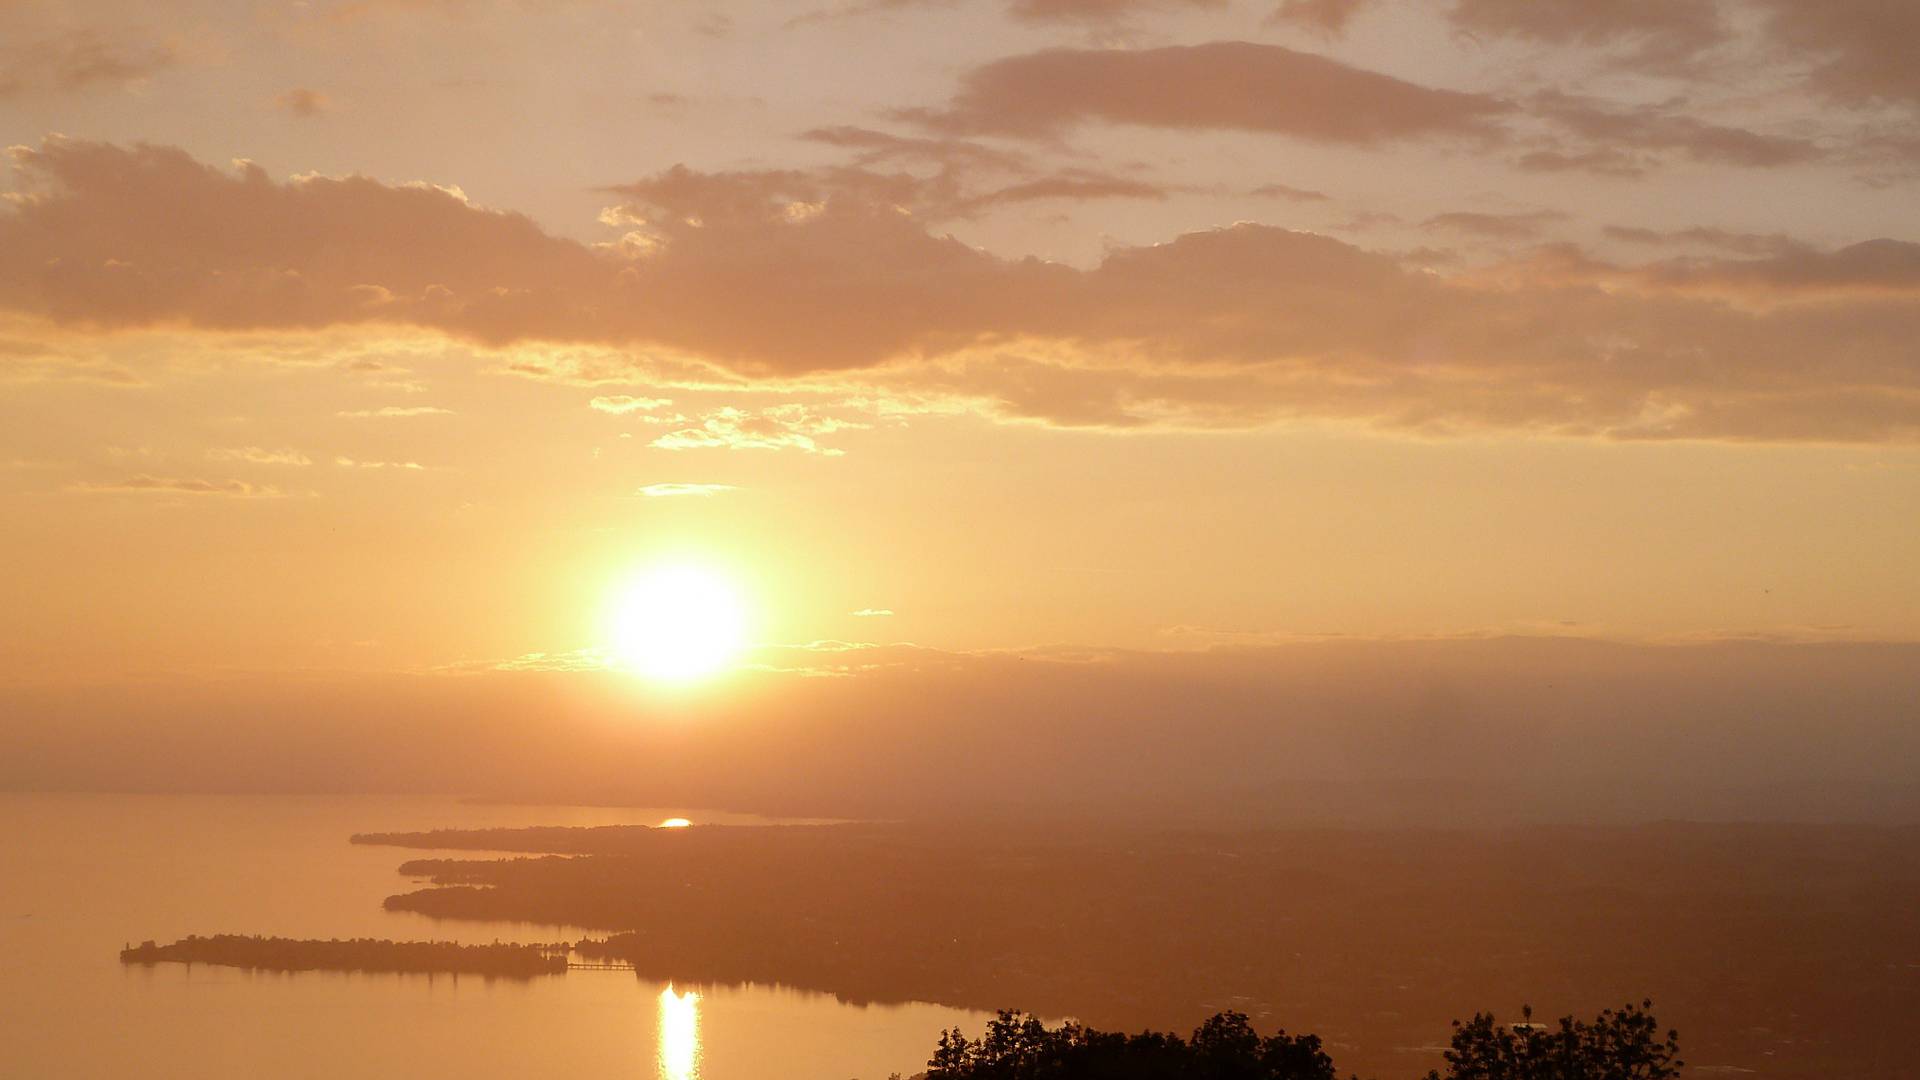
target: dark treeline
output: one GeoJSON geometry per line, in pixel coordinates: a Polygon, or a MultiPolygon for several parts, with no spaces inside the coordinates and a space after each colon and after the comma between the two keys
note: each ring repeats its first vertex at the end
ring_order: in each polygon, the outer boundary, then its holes
{"type": "Polygon", "coordinates": [[[224,934],[207,937],[191,936],[164,947],[150,940],[121,950],[121,963],[150,965],[162,962],[200,963],[273,971],[335,971],[474,974],[516,978],[565,973],[567,966],[566,945],[494,944],[471,945],[443,942],[400,942],[378,939],[310,940],[224,934]]]}
{"type": "MultiPolygon", "coordinates": [[[[1229,1011],[1212,1016],[1184,1040],[1173,1034],[1149,1031],[1133,1035],[1099,1031],[1071,1021],[1053,1029],[1018,1011],[1001,1011],[979,1039],[970,1039],[958,1027],[942,1033],[924,1080],[1337,1080],[1335,1063],[1315,1034],[1259,1036],[1245,1014],[1229,1011]]],[[[1604,1011],[1590,1023],[1565,1016],[1555,1026],[1533,1023],[1531,1009],[1524,1009],[1522,1022],[1505,1026],[1487,1012],[1465,1022],[1455,1021],[1444,1072],[1430,1070],[1426,1080],[1675,1080],[1680,1074],[1677,1031],[1662,1032],[1648,1002],[1604,1011]]]]}
{"type": "MultiPolygon", "coordinates": [[[[582,926],[606,933],[582,953],[630,963],[644,978],[789,984],[860,1002],[928,1001],[988,1011],[1014,999],[1042,1017],[1074,1016],[1106,1030],[1185,1027],[1226,1008],[1319,1034],[1346,1067],[1366,1075],[1409,1076],[1440,1061],[1436,1036],[1465,1003],[1534,999],[1577,1014],[1651,992],[1704,1067],[1760,1070],[1775,1080],[1907,1080],[1912,1058],[1899,1035],[1920,1007],[1920,831],[1901,829],[1664,824],[1639,828],[1543,828],[1476,831],[1179,831],[956,828],[908,825],[604,830],[474,838],[490,847],[564,847],[569,857],[414,860],[405,869],[435,886],[388,898],[388,908],[439,917],[582,926]]],[[[393,838],[440,845],[448,837],[393,838]]]]}

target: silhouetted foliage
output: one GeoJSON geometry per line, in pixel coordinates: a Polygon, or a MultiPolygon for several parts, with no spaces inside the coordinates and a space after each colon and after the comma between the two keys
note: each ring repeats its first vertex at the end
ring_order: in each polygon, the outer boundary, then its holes
{"type": "Polygon", "coordinates": [[[1001,1011],[979,1040],[970,1040],[958,1028],[944,1032],[930,1062],[926,1080],[1288,1080],[1335,1080],[1334,1064],[1314,1035],[1289,1036],[1282,1032],[1263,1039],[1253,1030],[1244,1014],[1226,1011],[1209,1019],[1185,1041],[1174,1035],[1154,1032],[1129,1035],[1097,1031],[1072,1022],[1050,1029],[1035,1017],[1011,1010],[1001,1011]]]}
{"type": "Polygon", "coordinates": [[[1591,1024],[1563,1016],[1555,1026],[1533,1023],[1531,1007],[1523,1008],[1523,1022],[1511,1026],[1498,1024],[1492,1014],[1482,1013],[1465,1022],[1455,1021],[1451,1046],[1446,1052],[1447,1072],[1429,1072],[1428,1080],[1553,1080],[1674,1080],[1685,1063],[1678,1059],[1677,1031],[1669,1030],[1662,1035],[1648,1000],[1638,1005],[1628,1004],[1617,1010],[1603,1010],[1591,1024]]]}
{"type": "MultiPolygon", "coordinates": [[[[1135,1035],[1101,1032],[1070,1021],[1054,1029],[1022,1011],[1002,1010],[979,1040],[971,1040],[958,1028],[942,1032],[925,1080],[1336,1080],[1335,1066],[1314,1034],[1290,1036],[1283,1031],[1262,1039],[1241,1012],[1222,1012],[1210,1018],[1185,1041],[1174,1035],[1149,1031],[1135,1035]]],[[[1502,1026],[1491,1013],[1479,1013],[1467,1022],[1455,1021],[1446,1074],[1430,1071],[1426,1080],[1675,1080],[1681,1072],[1676,1031],[1661,1033],[1649,1001],[1603,1012],[1591,1023],[1564,1017],[1554,1026],[1532,1022],[1532,1008],[1524,1008],[1522,1023],[1502,1026]]]]}

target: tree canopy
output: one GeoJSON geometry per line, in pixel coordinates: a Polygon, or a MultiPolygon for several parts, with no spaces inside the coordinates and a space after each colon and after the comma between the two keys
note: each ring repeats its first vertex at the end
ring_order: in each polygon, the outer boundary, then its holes
{"type": "Polygon", "coordinates": [[[1590,1023],[1564,1016],[1553,1026],[1532,1023],[1532,1008],[1523,1008],[1522,1023],[1502,1026],[1491,1013],[1478,1013],[1466,1022],[1456,1021],[1450,1047],[1446,1052],[1447,1072],[1430,1072],[1427,1080],[1674,1080],[1685,1063],[1678,1059],[1678,1033],[1670,1028],[1663,1035],[1651,1010],[1651,1000],[1603,1011],[1590,1023]]]}
{"type": "Polygon", "coordinates": [[[1224,1012],[1209,1019],[1184,1040],[1174,1034],[1147,1032],[1131,1035],[1098,1031],[1071,1021],[1052,1029],[1033,1016],[1009,1010],[1000,1012],[979,1040],[971,1040],[957,1028],[943,1033],[926,1075],[929,1080],[1076,1080],[1082,1078],[1128,1080],[1335,1080],[1334,1065],[1316,1036],[1279,1033],[1263,1038],[1254,1031],[1244,1013],[1224,1012]]]}
{"type": "MultiPolygon", "coordinates": [[[[1185,1040],[1174,1034],[1148,1031],[1132,1035],[1099,1031],[1072,1021],[1050,1028],[1038,1018],[1016,1010],[1002,1010],[977,1040],[957,1028],[943,1032],[925,1075],[928,1080],[1337,1080],[1334,1062],[1313,1034],[1259,1036],[1243,1013],[1228,1011],[1209,1018],[1185,1040]]],[[[1648,1002],[1603,1011],[1591,1022],[1564,1017],[1554,1025],[1533,1022],[1531,1007],[1522,1008],[1522,1022],[1502,1025],[1492,1013],[1476,1013],[1469,1021],[1455,1021],[1444,1072],[1430,1071],[1425,1080],[1676,1080],[1680,1073],[1677,1031],[1661,1031],[1648,1002]]]]}

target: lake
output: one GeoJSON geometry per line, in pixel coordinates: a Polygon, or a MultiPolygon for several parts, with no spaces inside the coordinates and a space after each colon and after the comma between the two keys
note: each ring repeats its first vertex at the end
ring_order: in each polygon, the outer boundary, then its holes
{"type": "Polygon", "coordinates": [[[920,1071],[943,1027],[982,1028],[985,1015],[928,1004],[852,1005],[828,995],[769,985],[673,986],[617,971],[584,971],[525,981],[422,975],[257,972],[200,965],[121,966],[116,955],[124,943],[226,932],[313,938],[548,942],[581,937],[580,928],[436,920],[381,909],[383,897],[412,887],[395,867],[424,853],[347,844],[352,832],[535,825],[653,824],[674,815],[717,824],[765,820],[679,807],[637,809],[479,804],[432,798],[0,794],[0,1071],[11,1077],[192,1077],[208,1080],[273,1077],[629,1077],[668,1080],[872,1080],[920,1071]]]}

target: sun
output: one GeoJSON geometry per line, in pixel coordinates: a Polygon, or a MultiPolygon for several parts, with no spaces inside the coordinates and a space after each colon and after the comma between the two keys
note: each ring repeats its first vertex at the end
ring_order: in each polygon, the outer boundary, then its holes
{"type": "Polygon", "coordinates": [[[725,577],[699,566],[677,565],[654,568],[627,582],[614,596],[609,631],[610,651],[619,664],[652,679],[667,682],[689,682],[713,675],[730,666],[746,645],[746,611],[739,593],[725,577]]]}

